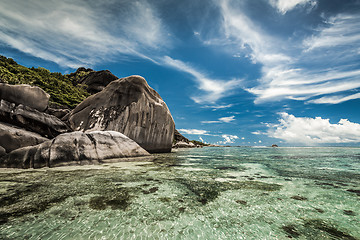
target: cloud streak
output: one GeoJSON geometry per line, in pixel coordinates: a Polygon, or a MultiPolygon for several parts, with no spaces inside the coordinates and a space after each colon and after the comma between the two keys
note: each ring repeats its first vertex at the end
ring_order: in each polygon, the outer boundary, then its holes
{"type": "Polygon", "coordinates": [[[235,121],[235,116],[231,116],[227,117],[222,117],[217,120],[213,121],[201,121],[201,123],[209,124],[218,123],[229,123],[233,121],[235,121]]]}
{"type": "Polygon", "coordinates": [[[78,0],[72,1],[38,1],[32,0],[26,1],[15,0],[0,2],[0,41],[4,44],[30,55],[54,62],[64,67],[90,66],[105,60],[114,59],[118,57],[134,56],[142,58],[148,58],[144,52],[166,46],[167,42],[161,21],[156,15],[156,11],[145,1],[125,1],[120,5],[116,5],[118,11],[108,10],[115,7],[115,2],[107,0],[99,4],[95,1],[82,1],[78,0]]]}
{"type": "Polygon", "coordinates": [[[196,69],[189,64],[184,62],[180,60],[174,59],[166,55],[161,61],[167,66],[176,69],[179,71],[186,73],[192,76],[194,81],[198,84],[199,89],[205,92],[205,94],[191,98],[197,103],[203,104],[208,103],[214,103],[225,96],[229,95],[236,88],[238,88],[241,81],[240,79],[225,80],[213,79],[209,77],[204,73],[196,69]]]}
{"type": "MultiPolygon", "coordinates": [[[[268,29],[263,29],[242,11],[243,7],[237,1],[223,0],[218,3],[223,17],[222,25],[223,41],[205,41],[206,44],[220,44],[229,46],[231,52],[239,52],[249,57],[252,62],[261,64],[261,71],[262,75],[255,86],[248,87],[244,89],[256,96],[255,103],[258,104],[289,99],[315,104],[324,103],[334,104],[338,102],[328,95],[334,95],[343,101],[354,99],[360,97],[352,91],[358,91],[360,87],[360,66],[359,62],[360,42],[360,16],[355,14],[341,14],[325,19],[321,26],[313,30],[313,35],[301,39],[276,35],[268,29]]],[[[283,14],[298,6],[315,6],[316,1],[298,0],[289,1],[275,0],[269,2],[283,14]]]]}

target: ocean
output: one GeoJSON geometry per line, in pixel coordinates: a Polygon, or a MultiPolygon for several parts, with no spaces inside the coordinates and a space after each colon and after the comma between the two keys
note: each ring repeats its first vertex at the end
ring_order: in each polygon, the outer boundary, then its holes
{"type": "Polygon", "coordinates": [[[194,149],[180,149],[168,154],[157,154],[152,162],[127,162],[96,165],[23,170],[17,169],[0,169],[0,239],[163,239],[338,239],[360,239],[360,148],[329,147],[325,148],[302,148],[207,147],[194,149]]]}

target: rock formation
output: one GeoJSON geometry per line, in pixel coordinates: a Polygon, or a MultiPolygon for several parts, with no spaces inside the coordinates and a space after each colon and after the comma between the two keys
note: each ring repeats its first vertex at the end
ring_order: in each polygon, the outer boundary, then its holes
{"type": "Polygon", "coordinates": [[[17,85],[12,85],[4,83],[0,83],[0,99],[17,104],[21,104],[30,107],[39,111],[43,111],[47,108],[49,100],[50,95],[40,88],[35,86],[25,85],[27,84],[17,85]]]}
{"type": "Polygon", "coordinates": [[[185,137],[181,134],[180,134],[178,130],[175,129],[174,136],[174,141],[175,143],[179,142],[183,142],[188,143],[191,141],[185,137]]]}
{"type": "Polygon", "coordinates": [[[130,158],[144,156],[149,156],[150,154],[143,149],[136,143],[121,133],[112,131],[97,131],[86,133],[78,131],[74,132],[62,134],[53,139],[34,146],[26,147],[15,150],[0,159],[0,166],[5,167],[28,168],[53,167],[68,165],[81,165],[93,163],[124,161],[124,159],[118,159],[121,158],[130,158]]]}
{"type": "Polygon", "coordinates": [[[28,146],[31,146],[39,144],[50,139],[45,138],[40,135],[39,134],[28,131],[9,124],[5,124],[0,122],[0,146],[4,148],[4,150],[8,153],[16,149],[28,146]]]}
{"type": "Polygon", "coordinates": [[[131,76],[113,81],[102,91],[89,97],[80,104],[68,114],[65,118],[73,130],[111,130],[120,132],[132,139],[149,152],[170,152],[171,150],[174,133],[174,122],[170,112],[165,103],[161,98],[159,94],[148,85],[145,79],[139,76],[131,76]]]}
{"type": "Polygon", "coordinates": [[[119,78],[114,75],[108,70],[103,70],[101,71],[93,71],[88,74],[82,78],[80,79],[79,83],[88,85],[87,86],[87,91],[92,94],[93,94],[97,93],[101,91],[111,82],[119,78]]]}
{"type": "Polygon", "coordinates": [[[13,103],[8,102],[4,100],[0,100],[0,121],[3,122],[12,124],[33,132],[38,133],[43,136],[48,138],[52,138],[62,133],[68,132],[70,130],[65,123],[60,120],[54,116],[44,113],[30,107],[22,105],[23,104],[17,105],[13,103]]]}

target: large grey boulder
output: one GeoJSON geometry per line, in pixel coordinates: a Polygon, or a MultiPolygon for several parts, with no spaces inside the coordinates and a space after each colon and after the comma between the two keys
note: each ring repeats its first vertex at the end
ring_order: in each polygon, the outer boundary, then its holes
{"type": "Polygon", "coordinates": [[[21,104],[30,107],[39,111],[45,111],[48,105],[50,95],[40,88],[35,86],[31,86],[26,84],[18,85],[12,85],[4,83],[0,83],[0,99],[17,104],[21,104]]]}
{"type": "Polygon", "coordinates": [[[131,76],[113,81],[102,91],[87,98],[68,114],[65,118],[73,130],[112,130],[120,132],[124,134],[136,142],[147,151],[152,152],[170,152],[171,150],[175,126],[172,116],[167,106],[158,93],[149,86],[144,78],[137,76],[131,76]]]}
{"type": "Polygon", "coordinates": [[[19,148],[36,145],[48,140],[49,140],[36,133],[28,131],[25,130],[9,124],[1,123],[0,121],[0,146],[4,148],[7,153],[19,148]]]}
{"type": "Polygon", "coordinates": [[[119,132],[111,131],[97,131],[86,133],[78,131],[74,132],[62,134],[53,139],[34,146],[26,147],[15,150],[0,159],[0,167],[31,168],[52,167],[72,165],[98,164],[104,162],[110,162],[125,161],[135,157],[150,156],[148,152],[143,149],[135,142],[119,132]]]}
{"type": "Polygon", "coordinates": [[[3,122],[18,126],[25,129],[39,134],[43,136],[48,138],[52,138],[62,133],[70,131],[69,127],[63,122],[59,119],[54,116],[44,113],[32,108],[22,105],[16,105],[15,103],[11,103],[4,100],[0,100],[0,121],[3,122]]]}

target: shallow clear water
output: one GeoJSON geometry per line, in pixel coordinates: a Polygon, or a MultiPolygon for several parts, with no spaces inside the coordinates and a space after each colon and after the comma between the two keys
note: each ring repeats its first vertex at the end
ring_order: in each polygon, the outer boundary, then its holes
{"type": "Polygon", "coordinates": [[[117,163],[104,165],[32,170],[0,169],[0,239],[290,239],[360,239],[360,148],[211,148],[179,150],[170,154],[156,155],[156,159],[152,162],[117,163]]]}

